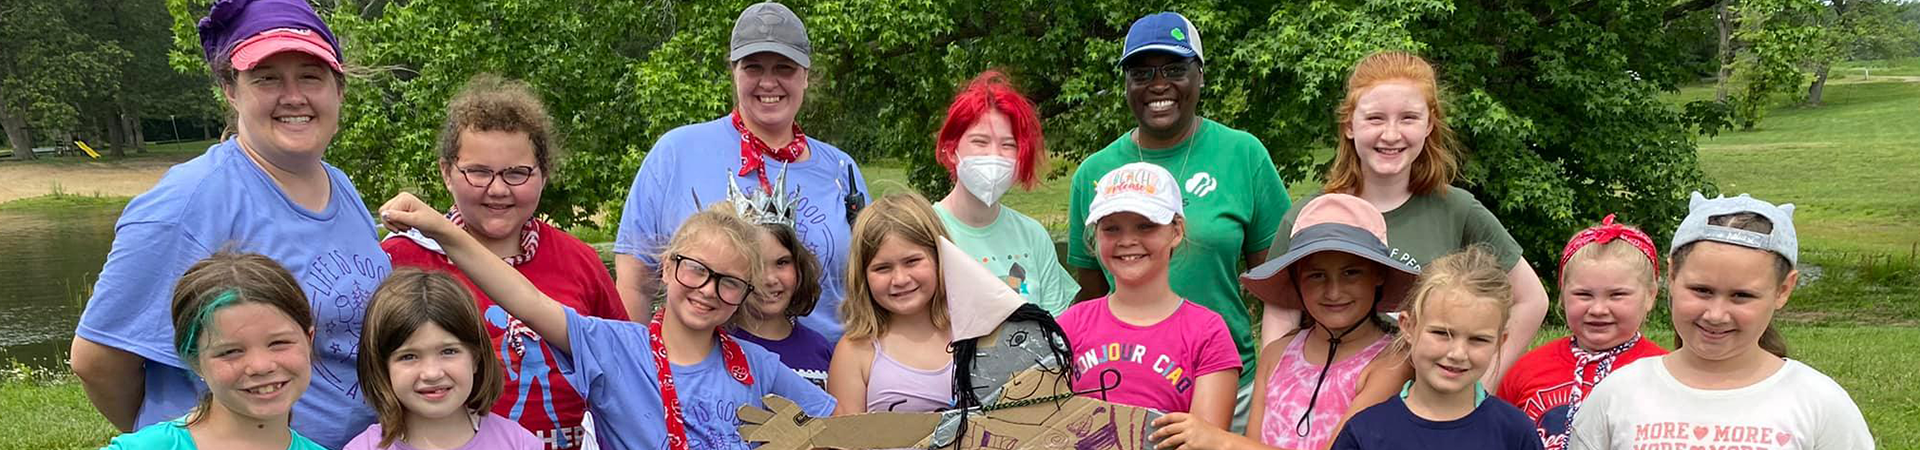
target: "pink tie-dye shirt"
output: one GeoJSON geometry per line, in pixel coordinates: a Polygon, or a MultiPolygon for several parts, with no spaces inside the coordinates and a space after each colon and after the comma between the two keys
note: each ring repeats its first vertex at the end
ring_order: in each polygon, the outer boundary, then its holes
{"type": "Polygon", "coordinates": [[[1306,361],[1303,353],[1306,333],[1299,333],[1286,347],[1267,381],[1265,414],[1262,426],[1262,441],[1269,446],[1294,450],[1320,450],[1336,436],[1336,427],[1357,394],[1361,371],[1388,346],[1393,335],[1383,334],[1360,352],[1333,363],[1326,376],[1310,418],[1303,425],[1300,418],[1308,412],[1308,405],[1320,376],[1321,366],[1306,361]]]}

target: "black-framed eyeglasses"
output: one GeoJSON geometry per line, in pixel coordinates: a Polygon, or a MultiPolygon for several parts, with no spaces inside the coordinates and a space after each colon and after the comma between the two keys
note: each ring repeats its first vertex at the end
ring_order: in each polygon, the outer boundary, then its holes
{"type": "Polygon", "coordinates": [[[723,302],[735,306],[740,305],[755,289],[751,283],[744,279],[710,270],[706,264],[696,259],[683,255],[674,255],[670,258],[675,264],[674,279],[688,289],[702,289],[711,284],[717,285],[717,294],[723,302]]]}
{"type": "Polygon", "coordinates": [[[1144,66],[1127,67],[1123,70],[1126,77],[1129,81],[1136,83],[1144,83],[1151,82],[1156,74],[1170,81],[1184,81],[1193,67],[1191,58],[1156,67],[1144,66]]]}
{"type": "Polygon", "coordinates": [[[489,168],[463,168],[459,170],[465,180],[472,186],[478,188],[489,188],[495,179],[505,182],[509,186],[519,186],[524,184],[532,178],[536,171],[535,167],[527,166],[515,166],[500,171],[496,171],[489,168]]]}

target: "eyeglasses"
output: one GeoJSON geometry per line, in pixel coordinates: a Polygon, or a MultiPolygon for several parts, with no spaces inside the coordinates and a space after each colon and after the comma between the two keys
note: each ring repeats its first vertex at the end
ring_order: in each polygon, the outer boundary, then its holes
{"type": "Polygon", "coordinates": [[[1192,67],[1191,60],[1183,60],[1156,67],[1128,67],[1124,69],[1125,75],[1129,81],[1136,83],[1146,83],[1152,81],[1156,73],[1170,81],[1184,81],[1192,67]]]}
{"type": "Polygon", "coordinates": [[[723,302],[733,306],[739,305],[754,291],[754,287],[747,280],[713,271],[703,262],[683,255],[674,255],[670,258],[675,264],[675,280],[685,287],[691,289],[702,289],[711,284],[717,284],[717,294],[723,302]]]}
{"type": "Polygon", "coordinates": [[[485,188],[490,187],[496,178],[510,186],[521,186],[530,180],[534,174],[536,169],[530,166],[514,166],[498,172],[488,168],[467,168],[459,169],[464,179],[472,186],[478,188],[485,188]]]}

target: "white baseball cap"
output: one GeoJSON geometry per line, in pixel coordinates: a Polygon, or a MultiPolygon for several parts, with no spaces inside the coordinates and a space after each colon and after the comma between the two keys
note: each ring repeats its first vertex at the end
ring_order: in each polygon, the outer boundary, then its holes
{"type": "Polygon", "coordinates": [[[1122,212],[1137,213],[1158,224],[1170,224],[1175,217],[1184,215],[1182,195],[1174,176],[1162,166],[1144,162],[1136,162],[1124,165],[1105,174],[1096,185],[1095,192],[1085,224],[1091,226],[1103,217],[1122,212]]]}

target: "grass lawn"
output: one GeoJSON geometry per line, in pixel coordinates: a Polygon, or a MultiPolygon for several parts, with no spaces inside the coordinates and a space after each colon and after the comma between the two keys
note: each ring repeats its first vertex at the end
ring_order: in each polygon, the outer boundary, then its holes
{"type": "Polygon", "coordinates": [[[0,362],[0,391],[0,416],[7,420],[0,420],[0,450],[27,449],[97,449],[117,433],[107,421],[95,412],[76,378],[70,374],[31,368],[9,360],[0,362]]]}
{"type": "MultiPolygon", "coordinates": [[[[1804,249],[1819,252],[1860,252],[1910,254],[1920,245],[1920,185],[1913,177],[1920,174],[1920,153],[1913,150],[1920,141],[1920,82],[1872,82],[1828,86],[1825,106],[1816,108],[1787,104],[1773,108],[1753,131],[1724,131],[1716,137],[1699,138],[1701,168],[1728,194],[1747,193],[1770,201],[1796,203],[1795,222],[1804,249]]],[[[1711,97],[1713,86],[1687,87],[1674,97],[1681,101],[1711,97]]]]}

